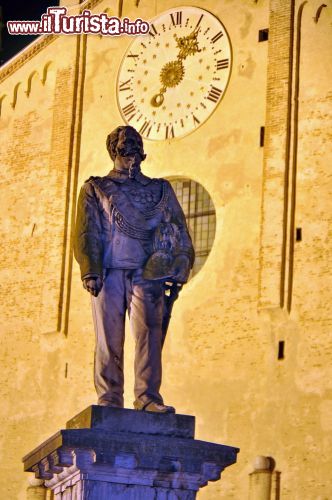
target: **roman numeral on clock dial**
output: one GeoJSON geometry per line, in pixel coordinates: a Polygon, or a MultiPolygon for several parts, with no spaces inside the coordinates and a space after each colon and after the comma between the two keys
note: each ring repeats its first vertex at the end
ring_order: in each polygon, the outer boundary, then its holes
{"type": "Polygon", "coordinates": [[[172,13],[170,14],[171,20],[173,25],[176,26],[181,24],[182,22],[182,11],[178,11],[180,12],[172,13]]]}
{"type": "Polygon", "coordinates": [[[223,32],[221,31],[215,35],[211,40],[211,44],[212,42],[213,44],[217,42],[223,35],[223,32]]]}
{"type": "Polygon", "coordinates": [[[200,124],[200,120],[194,115],[193,116],[194,125],[196,126],[200,124]]]}
{"type": "Polygon", "coordinates": [[[150,28],[149,35],[150,35],[154,38],[158,33],[158,32],[155,27],[154,24],[150,24],[150,28]]]}
{"type": "Polygon", "coordinates": [[[127,56],[127,57],[135,59],[133,60],[136,61],[136,58],[139,58],[139,55],[137,54],[132,54],[130,51],[128,55],[127,56]]]}
{"type": "Polygon", "coordinates": [[[216,66],[217,70],[226,69],[229,67],[229,59],[222,59],[217,61],[216,66]]]}
{"type": "Polygon", "coordinates": [[[166,139],[173,138],[174,138],[174,129],[173,125],[167,125],[165,131],[165,137],[166,139]]]}
{"type": "Polygon", "coordinates": [[[128,80],[119,84],[119,90],[121,91],[130,90],[131,87],[130,86],[131,79],[128,80]]]}
{"type": "Polygon", "coordinates": [[[123,108],[122,107],[122,111],[128,121],[129,121],[134,117],[136,113],[136,109],[134,104],[132,103],[129,104],[123,108]]]}
{"type": "Polygon", "coordinates": [[[212,86],[207,97],[207,99],[208,99],[216,103],[220,97],[222,93],[222,90],[213,86],[212,86]]]}
{"type": "Polygon", "coordinates": [[[150,125],[150,121],[145,121],[144,123],[139,130],[140,135],[141,134],[145,134],[145,137],[149,137],[152,127],[152,125],[150,125]]]}

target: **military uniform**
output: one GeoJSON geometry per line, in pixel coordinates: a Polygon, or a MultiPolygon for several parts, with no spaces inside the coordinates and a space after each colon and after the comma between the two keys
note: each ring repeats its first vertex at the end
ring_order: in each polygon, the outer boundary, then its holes
{"type": "Polygon", "coordinates": [[[92,305],[96,339],[95,364],[95,383],[99,404],[123,407],[123,354],[125,314],[128,309],[131,327],[136,340],[135,363],[135,385],[134,390],[136,399],[144,404],[152,401],[164,403],[160,394],[161,376],[162,325],[165,303],[163,280],[144,278],[144,268],[147,262],[156,249],[154,236],[160,227],[168,223],[177,228],[177,245],[172,249],[174,256],[187,255],[192,265],[194,254],[184,215],[173,190],[169,182],[163,179],[152,179],[138,172],[133,179],[113,169],[106,177],[92,177],[86,181],[81,190],[79,197],[74,249],[76,258],[81,267],[81,279],[103,277],[103,287],[98,296],[92,298],[92,305]]]}

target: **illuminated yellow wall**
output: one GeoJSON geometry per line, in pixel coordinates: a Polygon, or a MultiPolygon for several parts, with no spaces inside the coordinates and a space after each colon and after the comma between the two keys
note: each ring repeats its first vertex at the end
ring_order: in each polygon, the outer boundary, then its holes
{"type": "MultiPolygon", "coordinates": [[[[241,447],[238,463],[225,471],[221,480],[200,491],[199,498],[213,500],[219,498],[239,500],[247,497],[253,458],[258,455],[273,456],[281,473],[281,498],[296,500],[329,499],[329,464],[332,441],[331,340],[329,336],[328,239],[331,194],[327,183],[331,161],[330,152],[332,64],[330,59],[332,4],[319,10],[321,3],[311,0],[304,5],[301,19],[297,18],[301,2],[296,2],[294,25],[291,21],[291,2],[259,0],[192,0],[191,4],[209,10],[223,22],[229,34],[233,51],[233,67],[228,90],[214,114],[200,128],[180,140],[157,142],[145,141],[147,158],[142,167],[149,176],[184,176],[195,180],[207,189],[216,207],[217,223],[215,242],[205,266],[184,289],[174,311],[164,354],[163,394],[166,402],[174,405],[179,413],[196,414],[198,438],[241,447]],[[258,30],[270,27],[269,42],[258,42],[258,30]],[[279,341],[285,341],[285,359],[277,360],[279,341]],[[296,228],[302,228],[302,241],[292,243],[296,228]],[[265,146],[260,148],[260,128],[265,125],[265,146]],[[298,87],[298,114],[295,105],[298,87]]],[[[41,39],[4,67],[0,73],[2,102],[0,123],[3,176],[1,183],[1,346],[2,380],[0,385],[2,442],[0,498],[24,498],[27,482],[20,463],[21,457],[64,425],[69,418],[96,401],[92,378],[94,336],[88,296],[80,284],[78,265],[72,259],[70,238],[77,189],[89,175],[104,175],[112,168],[105,146],[106,135],[122,122],[116,99],[116,79],[122,58],[132,39],[126,37],[61,37],[41,39]]],[[[123,15],[147,19],[184,2],[160,0],[123,1],[123,15]]],[[[133,341],[129,333],[126,343],[126,407],[133,407],[133,341]]],[[[92,11],[118,13],[117,1],[93,2],[92,11]]]]}

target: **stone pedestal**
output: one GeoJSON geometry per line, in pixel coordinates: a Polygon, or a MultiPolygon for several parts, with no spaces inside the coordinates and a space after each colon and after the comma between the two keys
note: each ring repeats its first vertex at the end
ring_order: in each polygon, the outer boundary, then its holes
{"type": "Polygon", "coordinates": [[[249,500],[279,500],[280,496],[280,472],[274,471],[275,463],[273,457],[257,456],[255,459],[253,464],[254,470],[250,475],[249,496],[249,500]]]}
{"type": "Polygon", "coordinates": [[[61,430],[23,458],[25,471],[34,471],[37,478],[45,480],[45,486],[52,489],[56,500],[88,500],[126,499],[139,500],[194,499],[199,488],[205,486],[207,482],[218,480],[224,468],[236,462],[237,448],[201,441],[194,439],[194,417],[174,414],[159,414],[98,406],[90,406],[67,423],[67,429],[61,430]]]}
{"type": "Polygon", "coordinates": [[[45,488],[43,480],[37,479],[34,477],[30,477],[29,480],[29,485],[26,492],[26,500],[46,500],[47,489],[45,488]]]}

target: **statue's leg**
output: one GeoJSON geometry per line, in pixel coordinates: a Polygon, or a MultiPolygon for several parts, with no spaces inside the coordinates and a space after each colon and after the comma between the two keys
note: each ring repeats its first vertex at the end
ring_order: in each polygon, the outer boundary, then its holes
{"type": "Polygon", "coordinates": [[[164,291],[161,282],[142,279],[142,270],[138,269],[132,275],[127,297],[130,323],[136,342],[135,349],[135,384],[134,391],[136,399],[144,404],[153,401],[163,404],[163,400],[159,392],[161,383],[162,371],[161,360],[162,338],[162,327],[163,313],[164,291]]]}
{"type": "Polygon", "coordinates": [[[123,395],[124,385],[123,362],[124,330],[125,326],[126,301],[125,282],[125,271],[116,269],[109,269],[106,274],[102,290],[97,297],[92,297],[92,307],[96,339],[94,375],[94,380],[98,398],[98,404],[112,406],[123,407],[123,395]]]}

